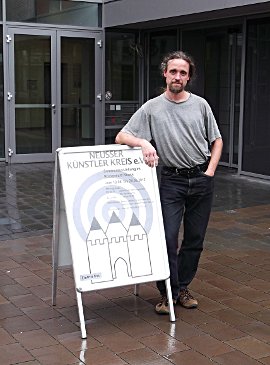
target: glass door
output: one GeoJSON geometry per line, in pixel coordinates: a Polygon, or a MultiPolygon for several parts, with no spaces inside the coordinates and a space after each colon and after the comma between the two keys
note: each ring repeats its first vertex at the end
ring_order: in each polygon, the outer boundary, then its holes
{"type": "Polygon", "coordinates": [[[238,151],[239,129],[240,99],[241,58],[242,48],[242,36],[240,28],[236,28],[230,29],[226,29],[215,34],[207,35],[206,38],[205,76],[205,86],[204,95],[209,102],[217,119],[222,136],[224,145],[220,163],[230,167],[238,167],[238,151]]]}
{"type": "Polygon", "coordinates": [[[57,121],[56,104],[56,69],[53,57],[55,53],[56,47],[54,32],[42,30],[36,31],[34,35],[32,30],[8,28],[9,48],[9,83],[8,87],[9,131],[10,140],[9,141],[8,152],[9,162],[29,162],[48,161],[53,159],[52,153],[56,148],[56,139],[53,131],[57,121]]]}
{"type": "Polygon", "coordinates": [[[61,146],[64,147],[89,145],[102,144],[102,131],[103,127],[101,122],[101,82],[102,78],[101,55],[101,51],[98,43],[100,39],[99,35],[93,35],[89,38],[89,32],[65,32],[59,31],[57,37],[58,50],[60,62],[58,64],[58,73],[60,76],[60,81],[58,85],[58,95],[61,106],[59,113],[61,122],[59,133],[61,137],[61,146]]]}
{"type": "Polygon", "coordinates": [[[54,160],[54,153],[57,148],[75,146],[101,144],[103,127],[101,120],[102,105],[101,100],[101,84],[102,80],[101,49],[99,41],[101,37],[101,32],[93,33],[72,31],[40,30],[9,28],[8,33],[10,38],[9,47],[9,63],[10,73],[8,98],[9,134],[8,157],[9,162],[42,162],[54,160]]]}

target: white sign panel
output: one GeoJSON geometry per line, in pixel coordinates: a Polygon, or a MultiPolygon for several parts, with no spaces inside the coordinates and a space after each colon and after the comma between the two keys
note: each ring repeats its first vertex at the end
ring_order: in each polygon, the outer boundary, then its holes
{"type": "Polygon", "coordinates": [[[148,167],[143,160],[141,149],[115,145],[101,146],[65,148],[59,150],[59,161],[66,214],[68,229],[76,286],[79,291],[87,291],[159,280],[169,279],[169,269],[156,173],[155,169],[148,167]]]}

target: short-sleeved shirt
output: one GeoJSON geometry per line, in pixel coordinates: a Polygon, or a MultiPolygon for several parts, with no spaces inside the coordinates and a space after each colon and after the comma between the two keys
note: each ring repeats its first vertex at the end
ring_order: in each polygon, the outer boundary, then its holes
{"type": "Polygon", "coordinates": [[[215,140],[221,137],[214,115],[207,101],[203,98],[191,93],[188,99],[183,102],[177,103],[166,98],[165,93],[148,101],[144,104],[136,111],[127,124],[123,127],[122,132],[130,134],[136,137],[145,139],[149,141],[154,139],[159,159],[159,165],[181,168],[190,168],[196,165],[204,163],[210,157],[211,153],[209,147],[215,140]]]}

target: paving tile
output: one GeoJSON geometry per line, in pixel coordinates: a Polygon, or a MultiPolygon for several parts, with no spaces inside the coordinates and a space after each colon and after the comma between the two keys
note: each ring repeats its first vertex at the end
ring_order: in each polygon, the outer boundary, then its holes
{"type": "Polygon", "coordinates": [[[262,363],[253,359],[239,351],[233,351],[228,353],[227,353],[214,357],[213,356],[213,360],[219,364],[224,365],[259,365],[262,363]]]}
{"type": "Polygon", "coordinates": [[[78,332],[69,333],[65,333],[61,335],[57,336],[57,340],[65,347],[71,351],[72,353],[76,354],[81,351],[84,351],[84,349],[92,349],[103,346],[100,342],[95,339],[88,334],[87,339],[81,339],[81,335],[80,331],[76,331],[78,332]]]}
{"type": "Polygon", "coordinates": [[[260,359],[260,363],[267,365],[270,365],[270,356],[268,356],[260,359]]]}
{"type": "Polygon", "coordinates": [[[249,300],[236,296],[233,298],[232,298],[225,300],[222,301],[223,304],[232,309],[234,309],[244,314],[249,314],[257,312],[262,311],[263,307],[258,304],[254,303],[249,300]]]}
{"type": "MultiPolygon", "coordinates": [[[[232,326],[228,325],[225,323],[218,320],[217,320],[210,323],[202,324],[198,326],[202,331],[221,341],[224,341],[237,338],[244,337],[246,336],[246,333],[241,331],[241,328],[237,329],[232,326]]],[[[244,327],[249,325],[246,325],[242,328],[246,328],[244,327]]]]}
{"type": "Polygon", "coordinates": [[[269,282],[270,281],[257,278],[253,278],[253,279],[249,281],[247,285],[255,289],[268,293],[270,292],[270,287],[269,282]]]}
{"type": "Polygon", "coordinates": [[[136,318],[122,324],[117,325],[122,331],[135,338],[139,338],[154,335],[159,335],[161,332],[157,327],[146,322],[141,319],[137,318],[136,318]]]}
{"type": "Polygon", "coordinates": [[[212,316],[219,320],[236,327],[237,328],[240,326],[250,323],[254,322],[254,320],[248,316],[241,313],[235,310],[231,309],[225,309],[227,310],[222,310],[216,311],[212,313],[212,316]]]}
{"type": "MultiPolygon", "coordinates": [[[[56,303],[55,307],[58,309],[59,308],[64,308],[72,306],[77,305],[75,298],[73,298],[66,294],[62,293],[56,295],[56,303]]],[[[34,292],[35,292],[37,296],[41,297],[50,307],[52,304],[52,302],[51,291],[49,287],[50,286],[46,287],[46,293],[44,297],[43,296],[42,291],[39,287],[35,287],[40,289],[37,290],[37,292],[34,287],[33,293],[34,292]]]]}
{"type": "Polygon", "coordinates": [[[269,309],[266,309],[259,311],[255,313],[253,313],[251,314],[252,318],[253,318],[264,323],[268,325],[270,325],[270,311],[269,309]]]}
{"type": "Polygon", "coordinates": [[[216,287],[207,283],[207,285],[203,288],[199,289],[199,291],[196,287],[196,291],[200,294],[203,295],[212,300],[222,303],[222,300],[224,300],[235,297],[234,296],[234,294],[232,292],[223,290],[223,289],[216,287]]]}
{"type": "Polygon", "coordinates": [[[78,331],[78,326],[69,321],[65,318],[63,317],[59,317],[61,318],[55,318],[39,321],[37,323],[40,327],[53,336],[56,336],[60,334],[73,332],[78,331]]]}
{"type": "Polygon", "coordinates": [[[45,284],[47,285],[40,285],[32,287],[29,288],[30,291],[37,296],[43,300],[50,299],[51,299],[52,295],[52,288],[50,284],[45,284]]]}
{"type": "MultiPolygon", "coordinates": [[[[112,352],[103,346],[102,348],[98,348],[92,349],[81,354],[82,362],[88,365],[127,365],[128,363],[112,352]]],[[[56,364],[59,365],[61,364],[56,364]]]]}
{"type": "Polygon", "coordinates": [[[205,313],[212,314],[210,313],[218,310],[221,310],[226,308],[225,301],[222,301],[222,305],[221,303],[214,300],[208,298],[202,295],[196,295],[196,299],[198,300],[199,304],[199,310],[205,313]]]}
{"type": "Polygon", "coordinates": [[[141,343],[148,347],[154,351],[161,355],[165,355],[169,356],[171,354],[175,352],[184,351],[189,349],[189,347],[184,344],[184,343],[173,338],[165,334],[161,334],[157,336],[154,336],[156,335],[144,337],[140,339],[141,343]]]}
{"type": "Polygon", "coordinates": [[[16,307],[12,304],[9,302],[5,302],[7,303],[0,304],[0,319],[10,318],[18,316],[23,315],[23,313],[20,309],[16,307]]]}
{"type": "Polygon", "coordinates": [[[15,279],[18,283],[24,287],[28,288],[31,287],[42,285],[46,285],[47,283],[47,282],[38,276],[33,274],[32,275],[23,277],[20,277],[15,279]]]}
{"type": "Polygon", "coordinates": [[[40,326],[29,318],[27,316],[23,315],[23,316],[8,318],[4,319],[0,321],[0,325],[7,331],[12,334],[20,332],[30,331],[31,330],[38,329],[41,327],[40,326]]]}
{"type": "Polygon", "coordinates": [[[239,288],[239,289],[234,291],[234,294],[238,296],[242,297],[255,303],[258,303],[265,300],[269,300],[270,298],[270,294],[254,289],[247,286],[243,286],[245,287],[239,288]]]}
{"type": "Polygon", "coordinates": [[[24,308],[32,307],[37,306],[44,307],[48,306],[46,303],[36,296],[32,294],[24,294],[26,295],[21,295],[9,298],[12,303],[19,308],[23,309],[24,308]]]}
{"type": "Polygon", "coordinates": [[[10,276],[12,278],[21,278],[27,276],[31,276],[32,274],[33,273],[29,270],[25,268],[20,266],[9,270],[8,272],[8,276],[10,276]]]}
{"type": "Polygon", "coordinates": [[[168,358],[173,364],[178,365],[205,365],[213,365],[213,361],[212,360],[197,352],[192,350],[188,350],[188,351],[177,352],[169,356],[168,357],[168,358]]]}
{"type": "Polygon", "coordinates": [[[195,326],[185,322],[179,319],[174,323],[169,322],[168,319],[165,321],[159,322],[156,324],[156,328],[157,327],[165,333],[174,338],[180,341],[184,341],[184,339],[192,337],[200,336],[201,335],[205,333],[198,327],[200,326],[195,326]]]}
{"type": "Polygon", "coordinates": [[[235,339],[233,340],[227,341],[228,344],[234,348],[255,359],[259,359],[265,357],[270,356],[270,345],[249,336],[247,336],[239,339],[235,339]]]}
{"type": "Polygon", "coordinates": [[[18,284],[13,284],[15,285],[7,285],[0,287],[0,293],[4,296],[8,298],[19,295],[29,294],[31,292],[26,288],[18,284]]]}
{"type": "Polygon", "coordinates": [[[116,304],[102,295],[98,292],[91,292],[87,293],[84,293],[83,296],[83,301],[84,305],[91,309],[95,311],[97,309],[110,308],[114,306],[116,306],[116,304]]]}
{"type": "MultiPolygon", "coordinates": [[[[118,325],[122,323],[125,323],[136,318],[135,314],[120,307],[114,305],[113,307],[98,309],[95,308],[95,312],[97,313],[103,318],[115,325],[118,325]]],[[[152,311],[152,307],[150,310],[152,311]]]]}
{"type": "Polygon", "coordinates": [[[95,332],[94,334],[93,332],[93,337],[112,351],[117,354],[128,351],[133,350],[140,349],[145,347],[142,343],[130,336],[122,332],[116,332],[116,333],[99,336],[96,336],[95,332]]]}
{"type": "MultiPolygon", "coordinates": [[[[57,308],[58,313],[62,313],[61,314],[72,322],[78,322],[79,320],[78,308],[77,305],[75,306],[73,306],[65,308],[57,308]]],[[[89,320],[94,319],[99,317],[96,313],[92,311],[85,307],[84,308],[84,317],[86,322],[89,320]]]]}
{"type": "Polygon", "coordinates": [[[37,349],[34,349],[30,351],[33,356],[43,365],[68,365],[79,364],[78,360],[71,352],[66,349],[61,345],[55,345],[53,346],[49,346],[37,349]]]}
{"type": "Polygon", "coordinates": [[[0,364],[7,365],[16,364],[20,362],[25,362],[30,360],[34,360],[33,356],[21,346],[18,344],[7,344],[9,345],[4,345],[0,346],[0,364]]]}
{"type": "Polygon", "coordinates": [[[44,330],[32,330],[34,331],[30,331],[19,333],[17,333],[13,334],[14,338],[25,348],[29,350],[49,346],[56,345],[57,341],[52,337],[47,334],[44,330]]]}
{"type": "Polygon", "coordinates": [[[232,348],[228,345],[208,335],[204,335],[195,337],[192,338],[184,339],[183,342],[192,349],[208,357],[212,357],[232,351],[232,348]]]}
{"type": "Polygon", "coordinates": [[[14,343],[15,342],[16,342],[14,338],[15,337],[12,337],[5,329],[1,328],[0,328],[0,346],[14,343]]]}
{"type": "Polygon", "coordinates": [[[0,286],[2,287],[8,285],[16,284],[16,283],[10,276],[9,278],[8,272],[9,274],[9,270],[5,272],[7,273],[5,274],[0,275],[0,286]]]}
{"type": "Polygon", "coordinates": [[[98,317],[93,319],[89,320],[86,321],[86,329],[87,333],[93,336],[95,335],[95,337],[104,335],[117,333],[119,332],[119,328],[111,323],[107,321],[103,318],[98,317]]]}
{"type": "Polygon", "coordinates": [[[139,310],[147,308],[152,308],[152,305],[146,301],[139,297],[132,294],[133,295],[126,296],[122,298],[112,299],[113,303],[114,303],[124,308],[129,311],[133,312],[139,310]]]}
{"type": "Polygon", "coordinates": [[[267,325],[263,323],[258,321],[259,322],[255,322],[247,324],[243,326],[241,326],[240,325],[239,330],[244,332],[243,333],[249,334],[250,336],[260,340],[264,342],[266,342],[270,343],[270,330],[269,325],[267,325]]]}
{"type": "Polygon", "coordinates": [[[158,360],[159,361],[161,365],[163,360],[164,364],[168,364],[170,363],[155,352],[147,348],[143,348],[143,349],[129,351],[127,352],[121,353],[121,358],[131,365],[147,365],[158,364],[158,360]]]}
{"type": "Polygon", "coordinates": [[[23,311],[26,315],[34,321],[40,321],[48,319],[61,317],[61,314],[55,309],[51,306],[52,307],[43,307],[43,306],[40,308],[41,307],[24,308],[23,311]]]}
{"type": "MultiPolygon", "coordinates": [[[[205,313],[201,311],[199,310],[201,309],[186,309],[180,306],[180,305],[176,305],[178,306],[175,306],[175,310],[176,318],[184,321],[190,324],[194,325],[198,325],[204,323],[209,323],[213,321],[214,320],[212,314],[205,313]]],[[[217,312],[212,312],[215,313],[217,312]]]]}

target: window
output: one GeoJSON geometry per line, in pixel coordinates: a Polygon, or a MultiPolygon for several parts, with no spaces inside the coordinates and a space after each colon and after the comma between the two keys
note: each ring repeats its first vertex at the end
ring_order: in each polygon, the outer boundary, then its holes
{"type": "Polygon", "coordinates": [[[270,175],[270,165],[266,156],[270,156],[270,146],[269,142],[270,138],[270,50],[270,18],[252,21],[248,22],[247,35],[247,43],[245,89],[244,124],[243,133],[243,151],[242,170],[258,174],[266,175],[270,175]]]}
{"type": "Polygon", "coordinates": [[[42,23],[64,25],[71,25],[91,27],[101,27],[101,4],[82,1],[58,0],[7,0],[7,21],[12,21],[36,23],[42,23]]]}

